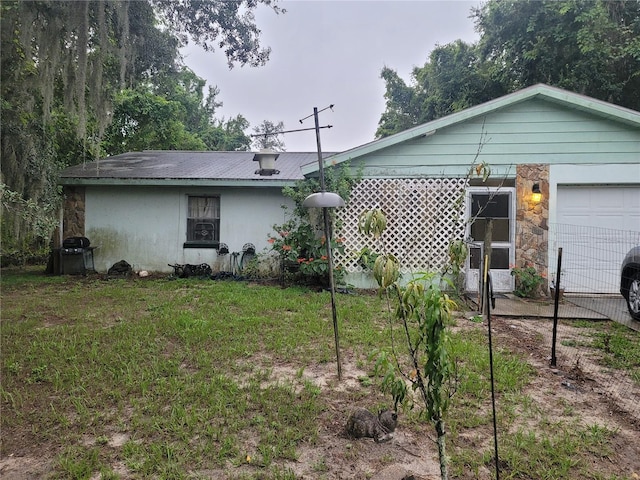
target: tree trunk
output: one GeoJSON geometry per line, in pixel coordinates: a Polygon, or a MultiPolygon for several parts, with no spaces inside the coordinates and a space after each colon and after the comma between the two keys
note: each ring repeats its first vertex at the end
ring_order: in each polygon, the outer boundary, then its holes
{"type": "Polygon", "coordinates": [[[444,421],[440,419],[436,421],[435,427],[437,434],[437,441],[439,457],[441,476],[441,480],[448,480],[448,469],[445,445],[446,447],[445,428],[444,421]]]}

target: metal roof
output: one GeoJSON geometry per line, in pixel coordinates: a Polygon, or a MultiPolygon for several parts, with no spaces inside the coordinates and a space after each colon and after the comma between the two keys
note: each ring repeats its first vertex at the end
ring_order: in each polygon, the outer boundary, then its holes
{"type": "MultiPolygon", "coordinates": [[[[131,184],[145,184],[149,185],[160,184],[216,184],[270,186],[289,184],[304,178],[300,166],[318,162],[317,152],[284,152],[280,153],[275,164],[280,173],[269,176],[257,175],[258,162],[254,161],[255,152],[241,151],[224,152],[216,151],[143,151],[122,154],[66,168],[60,174],[60,185],[131,184]]],[[[325,152],[323,158],[334,154],[331,152],[325,152]]]]}

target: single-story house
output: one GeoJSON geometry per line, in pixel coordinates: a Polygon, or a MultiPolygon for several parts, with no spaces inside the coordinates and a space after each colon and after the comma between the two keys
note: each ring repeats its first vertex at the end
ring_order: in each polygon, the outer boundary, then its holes
{"type": "MultiPolygon", "coordinates": [[[[326,167],[346,162],[362,170],[363,179],[355,188],[346,207],[339,210],[346,252],[335,259],[347,272],[347,281],[360,288],[373,286],[371,276],[358,261],[356,252],[372,242],[357,231],[357,218],[363,210],[378,207],[389,217],[389,227],[375,248],[396,254],[405,274],[441,269],[448,259],[451,240],[465,240],[469,253],[464,266],[467,290],[477,289],[487,218],[493,219],[492,276],[495,291],[513,291],[512,266],[533,265],[542,275],[554,276],[558,246],[563,248],[563,284],[568,291],[616,292],[620,261],[631,245],[640,240],[640,113],[546,85],[537,85],[341,153],[324,154],[326,167]]],[[[120,258],[129,259],[139,269],[166,271],[168,263],[215,263],[216,250],[192,237],[198,229],[190,219],[198,212],[209,212],[215,238],[237,251],[246,242],[254,243],[258,252],[266,248],[272,225],[284,222],[282,204],[288,204],[280,189],[299,179],[318,175],[317,153],[282,153],[276,162],[281,173],[270,176],[257,175],[253,152],[145,152],[125,154],[66,169],[61,178],[66,197],[62,227],[63,236],[84,235],[100,248],[96,251],[96,268],[103,271],[120,258]]]]}
{"type": "Polygon", "coordinates": [[[282,194],[282,189],[302,179],[301,166],[313,162],[318,163],[318,153],[280,153],[275,164],[277,169],[261,174],[257,154],[252,152],[168,151],[142,151],[122,154],[67,168],[62,173],[60,182],[64,188],[64,202],[61,237],[85,236],[95,248],[93,258],[96,272],[106,272],[116,261],[125,260],[136,270],[172,273],[172,264],[210,264],[214,271],[231,271],[235,252],[241,253],[248,243],[260,253],[270,245],[266,241],[274,226],[287,220],[285,207],[293,207],[293,202],[282,194]]]}

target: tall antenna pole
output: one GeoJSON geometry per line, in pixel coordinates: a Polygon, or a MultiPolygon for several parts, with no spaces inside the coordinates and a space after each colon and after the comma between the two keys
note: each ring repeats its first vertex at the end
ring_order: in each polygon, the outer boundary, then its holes
{"type": "MultiPolygon", "coordinates": [[[[339,333],[335,295],[335,287],[332,250],[331,243],[332,236],[329,212],[327,207],[322,207],[324,225],[325,241],[328,264],[329,284],[331,299],[332,314],[337,367],[338,380],[342,381],[342,372],[340,351],[339,342],[339,333]]],[[[324,172],[324,164],[322,154],[320,135],[320,131],[317,107],[314,107],[314,115],[316,138],[319,167],[320,187],[322,192],[326,191],[324,172]]]]}

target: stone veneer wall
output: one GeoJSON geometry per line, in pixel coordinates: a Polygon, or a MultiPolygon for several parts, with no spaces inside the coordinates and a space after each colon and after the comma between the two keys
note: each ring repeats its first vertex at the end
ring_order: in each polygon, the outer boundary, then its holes
{"type": "Polygon", "coordinates": [[[70,187],[66,186],[64,190],[63,223],[63,239],[69,237],[85,235],[85,187],[70,187]]]}
{"type": "Polygon", "coordinates": [[[548,276],[547,254],[548,250],[549,188],[549,166],[545,164],[531,164],[527,165],[518,165],[516,171],[516,267],[531,265],[535,267],[538,273],[548,276]],[[535,183],[539,184],[543,199],[538,204],[533,204],[531,200],[532,194],[532,188],[535,183]]]}

